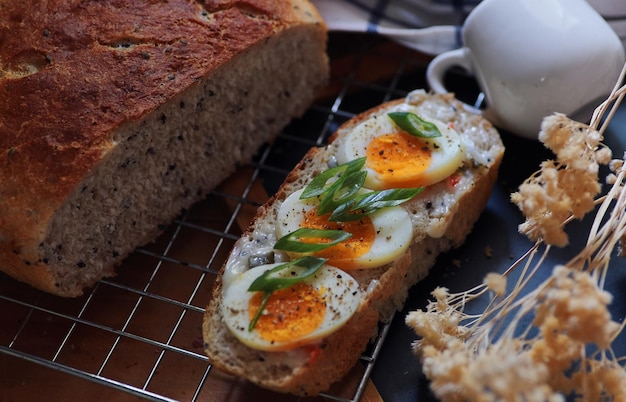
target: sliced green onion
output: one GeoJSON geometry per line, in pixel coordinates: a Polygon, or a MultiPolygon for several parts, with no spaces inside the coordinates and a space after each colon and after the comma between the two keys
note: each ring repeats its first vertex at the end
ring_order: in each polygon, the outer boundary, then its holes
{"type": "Polygon", "coordinates": [[[256,325],[266,306],[272,293],[278,290],[290,287],[314,274],[326,263],[327,259],[309,256],[305,256],[277,266],[265,272],[253,281],[248,290],[252,292],[257,291],[264,292],[261,304],[258,310],[248,326],[248,331],[252,331],[256,325]],[[293,270],[286,276],[275,276],[278,273],[289,269],[293,270]]]}
{"type": "Polygon", "coordinates": [[[259,308],[250,322],[248,328],[248,332],[252,332],[257,323],[261,316],[263,311],[264,311],[267,304],[272,293],[270,292],[265,292],[263,295],[259,308]]]}
{"type": "Polygon", "coordinates": [[[313,253],[327,248],[337,244],[351,237],[351,233],[340,230],[327,230],[308,228],[301,228],[284,236],[277,241],[274,247],[275,249],[300,253],[313,253]],[[300,239],[326,239],[326,241],[316,243],[310,242],[304,242],[300,239]]]}
{"type": "Polygon", "coordinates": [[[436,125],[422,119],[414,113],[408,112],[391,112],[387,114],[395,124],[403,130],[414,136],[422,138],[431,138],[438,137],[442,135],[440,131],[436,125]]]}
{"type": "Polygon", "coordinates": [[[333,183],[324,194],[317,207],[317,215],[324,215],[333,211],[340,205],[350,201],[359,191],[363,186],[367,173],[366,171],[358,171],[356,172],[348,172],[343,175],[342,178],[333,183]]]}
{"type": "Polygon", "coordinates": [[[304,256],[280,265],[268,270],[253,281],[247,291],[258,291],[271,292],[289,287],[314,274],[320,268],[324,265],[327,259],[309,256],[304,256]],[[288,269],[293,269],[289,277],[276,276],[277,273],[288,269]]]}
{"type": "Polygon", "coordinates": [[[371,214],[383,208],[391,207],[399,205],[411,199],[420,193],[424,189],[420,188],[392,189],[368,192],[357,197],[351,202],[342,204],[334,210],[328,221],[339,222],[344,222],[357,220],[363,217],[371,214]]]}
{"type": "Polygon", "coordinates": [[[354,160],[330,169],[326,170],[315,177],[303,191],[300,197],[302,199],[310,198],[324,194],[329,189],[326,185],[329,180],[335,177],[339,177],[359,171],[363,166],[365,162],[365,157],[354,160]]]}

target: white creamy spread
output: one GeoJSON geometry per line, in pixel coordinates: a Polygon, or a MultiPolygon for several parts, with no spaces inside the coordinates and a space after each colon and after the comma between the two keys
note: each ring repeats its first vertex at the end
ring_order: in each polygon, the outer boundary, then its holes
{"type": "Polygon", "coordinates": [[[226,263],[222,278],[222,285],[225,290],[241,273],[246,271],[250,268],[249,261],[251,256],[271,252],[277,240],[276,238],[274,225],[270,223],[265,219],[260,219],[256,222],[254,230],[250,236],[240,238],[236,243],[226,263]]]}

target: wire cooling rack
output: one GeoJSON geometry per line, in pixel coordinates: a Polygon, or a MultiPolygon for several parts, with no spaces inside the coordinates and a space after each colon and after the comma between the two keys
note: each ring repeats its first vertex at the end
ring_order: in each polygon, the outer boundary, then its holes
{"type": "MultiPolygon", "coordinates": [[[[100,282],[84,296],[76,299],[64,299],[39,292],[0,273],[0,400],[129,400],[138,399],[194,401],[199,400],[263,400],[294,400],[298,398],[271,394],[213,370],[204,354],[201,333],[202,314],[209,300],[212,283],[230,248],[259,205],[275,191],[288,172],[310,147],[322,144],[339,125],[357,113],[390,99],[404,96],[410,90],[424,87],[425,57],[390,43],[381,38],[338,34],[330,36],[329,51],[332,61],[331,83],[303,117],[286,128],[276,142],[263,148],[251,166],[244,167],[205,199],[180,215],[155,242],[136,250],[117,270],[118,276],[100,282]]],[[[379,339],[368,348],[355,368],[341,384],[324,395],[324,400],[356,401],[362,397],[369,384],[369,376],[389,327],[381,328],[379,339]]]]}

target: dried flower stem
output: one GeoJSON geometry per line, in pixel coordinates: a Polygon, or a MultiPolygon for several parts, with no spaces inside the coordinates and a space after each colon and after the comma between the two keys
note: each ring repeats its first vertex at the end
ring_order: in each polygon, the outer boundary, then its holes
{"type": "Polygon", "coordinates": [[[602,136],[626,93],[626,85],[622,85],[626,71],[625,65],[618,82],[609,97],[595,110],[589,127],[560,116],[545,119],[540,139],[557,154],[557,162],[545,162],[540,170],[529,178],[512,197],[528,219],[519,229],[536,243],[500,276],[490,273],[484,283],[466,291],[452,294],[442,287],[432,292],[435,299],[423,310],[410,313],[405,320],[421,338],[414,343],[414,350],[422,359],[424,372],[430,378],[432,391],[443,401],[471,400],[484,401],[563,401],[566,397],[578,400],[626,400],[626,371],[622,365],[626,358],[616,356],[611,345],[626,326],[613,321],[608,310],[612,297],[604,288],[612,256],[626,237],[626,164],[623,159],[610,162],[610,151],[601,144],[602,136]],[[564,229],[571,220],[581,218],[594,208],[596,212],[584,247],[569,261],[554,268],[551,275],[538,286],[529,289],[531,281],[542,269],[553,245],[565,245],[568,241],[564,229]],[[613,184],[606,195],[599,197],[598,164],[609,164],[613,172],[607,179],[613,184]],[[482,297],[490,297],[487,306],[479,315],[464,313],[467,303],[482,297]],[[519,271],[519,276],[507,293],[505,281],[519,271]]]}

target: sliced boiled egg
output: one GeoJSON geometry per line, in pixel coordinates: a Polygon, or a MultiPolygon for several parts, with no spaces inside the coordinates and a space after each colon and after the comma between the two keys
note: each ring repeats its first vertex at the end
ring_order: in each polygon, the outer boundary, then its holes
{"type": "Polygon", "coordinates": [[[276,230],[279,238],[294,232],[300,228],[343,230],[352,234],[350,238],[323,250],[312,254],[318,257],[327,258],[330,265],[346,270],[353,269],[376,268],[393,261],[403,254],[411,242],[413,229],[410,217],[407,211],[401,207],[391,207],[381,209],[356,221],[344,222],[329,222],[329,215],[317,215],[317,198],[300,199],[302,190],[293,193],[284,201],[279,210],[276,230]]]}
{"type": "MultiPolygon", "coordinates": [[[[364,187],[374,189],[405,188],[425,186],[441,181],[455,172],[464,160],[464,146],[459,134],[452,128],[440,121],[431,119],[423,119],[436,125],[441,133],[439,137],[423,138],[412,135],[401,129],[385,114],[367,119],[355,127],[346,137],[338,148],[337,159],[340,164],[362,157],[366,157],[364,169],[368,172],[364,187]]],[[[404,108],[400,111],[420,114],[413,108],[404,108]]]]}
{"type": "MultiPolygon", "coordinates": [[[[291,286],[271,293],[263,311],[251,330],[249,327],[261,304],[264,293],[247,291],[251,285],[260,275],[282,264],[276,263],[255,267],[239,275],[225,291],[222,306],[222,313],[227,327],[241,342],[252,348],[269,351],[289,350],[303,345],[315,342],[337,330],[348,321],[357,309],[362,298],[357,281],[348,274],[336,268],[325,265],[312,275],[291,286]]],[[[286,277],[294,274],[293,270],[300,267],[290,267],[277,274],[286,277]]]]}

